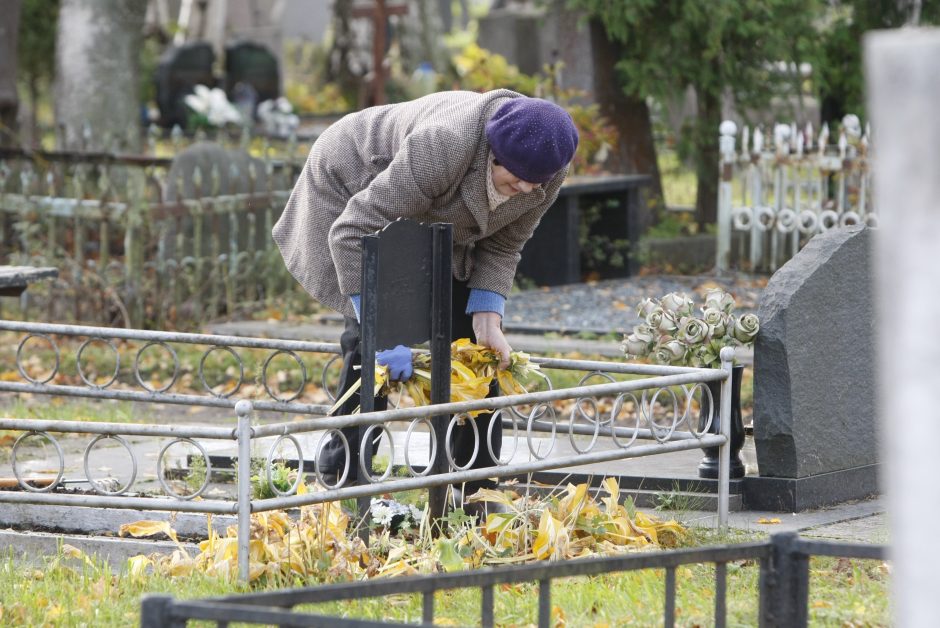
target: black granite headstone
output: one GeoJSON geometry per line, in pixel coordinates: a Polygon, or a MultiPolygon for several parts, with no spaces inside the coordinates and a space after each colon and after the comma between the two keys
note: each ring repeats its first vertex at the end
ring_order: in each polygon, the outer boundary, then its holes
{"type": "Polygon", "coordinates": [[[266,100],[275,99],[280,95],[279,66],[276,56],[264,45],[254,42],[239,42],[226,47],[225,68],[225,91],[231,101],[241,101],[243,96],[249,89],[253,90],[255,96],[254,105],[266,100]]]}
{"type": "Polygon", "coordinates": [[[175,125],[185,126],[190,112],[184,102],[184,97],[194,91],[194,87],[199,84],[211,87],[215,82],[212,70],[215,56],[210,44],[206,42],[192,42],[167,50],[162,56],[155,75],[158,108],[160,112],[160,123],[165,127],[171,127],[175,125]]]}

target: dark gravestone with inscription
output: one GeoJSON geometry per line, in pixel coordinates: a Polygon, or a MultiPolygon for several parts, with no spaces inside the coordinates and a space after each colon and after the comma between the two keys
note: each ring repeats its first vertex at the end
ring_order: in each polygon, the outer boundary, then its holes
{"type": "Polygon", "coordinates": [[[274,54],[264,45],[254,42],[239,42],[226,47],[225,60],[225,91],[230,101],[241,101],[240,95],[250,89],[256,94],[254,104],[278,98],[280,94],[280,82],[278,61],[274,54]]]}
{"type": "Polygon", "coordinates": [[[211,87],[215,82],[212,69],[215,57],[211,45],[206,42],[193,42],[166,50],[161,58],[155,75],[158,108],[160,112],[160,123],[165,127],[171,127],[175,125],[185,126],[189,115],[189,110],[184,102],[184,97],[194,91],[194,87],[199,84],[211,87]]]}
{"type": "MultiPolygon", "coordinates": [[[[361,296],[362,340],[362,391],[374,390],[375,352],[400,345],[412,345],[430,341],[431,363],[431,403],[445,403],[450,401],[450,369],[452,266],[452,225],[438,223],[428,226],[399,218],[376,234],[362,238],[362,291],[361,296]]],[[[432,463],[434,473],[446,472],[445,437],[449,416],[436,416],[432,420],[437,441],[437,454],[432,463]]],[[[436,516],[444,514],[446,487],[430,488],[429,500],[430,512],[436,516]]],[[[371,439],[366,439],[367,428],[360,427],[360,460],[362,468],[371,469],[371,439]]],[[[363,413],[375,410],[372,395],[361,395],[361,409],[363,413]]],[[[360,504],[361,511],[368,508],[368,498],[360,504]]]]}

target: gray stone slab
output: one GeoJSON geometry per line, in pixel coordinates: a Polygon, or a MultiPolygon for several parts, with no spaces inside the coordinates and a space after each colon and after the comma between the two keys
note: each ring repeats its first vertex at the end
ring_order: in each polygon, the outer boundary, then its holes
{"type": "MultiPolygon", "coordinates": [[[[18,530],[51,531],[62,533],[105,535],[118,535],[121,525],[144,520],[167,521],[179,536],[187,538],[202,538],[207,536],[208,518],[205,514],[162,511],[146,511],[129,509],[101,508],[39,504],[8,503],[0,507],[0,527],[13,528],[18,530]]],[[[218,533],[223,536],[227,527],[238,523],[233,515],[212,515],[212,527],[218,533]]]]}
{"type": "Polygon", "coordinates": [[[18,290],[25,289],[29,284],[43,279],[54,278],[58,277],[58,269],[51,267],[7,266],[0,266],[0,291],[18,290]]]}
{"type": "Polygon", "coordinates": [[[848,227],[818,235],[771,278],[762,296],[758,311],[762,326],[755,345],[754,433],[761,476],[798,478],[874,464],[879,460],[875,418],[874,310],[872,293],[871,232],[867,227],[848,227]]]}
{"type": "MultiPolygon", "coordinates": [[[[148,555],[156,553],[169,554],[180,547],[171,541],[156,541],[55,534],[36,532],[20,532],[8,530],[0,530],[0,552],[7,556],[11,551],[18,563],[44,566],[46,557],[55,555],[62,544],[68,544],[90,556],[107,562],[114,570],[118,571],[125,567],[128,559],[138,555],[148,555]]],[[[192,556],[199,554],[198,545],[191,543],[183,543],[182,547],[192,556]]]]}
{"type": "Polygon", "coordinates": [[[744,481],[744,499],[747,508],[754,510],[765,510],[787,512],[798,512],[832,505],[875,495],[880,493],[879,477],[880,469],[879,463],[865,466],[841,470],[799,478],[780,478],[753,476],[746,477],[744,481]]]}

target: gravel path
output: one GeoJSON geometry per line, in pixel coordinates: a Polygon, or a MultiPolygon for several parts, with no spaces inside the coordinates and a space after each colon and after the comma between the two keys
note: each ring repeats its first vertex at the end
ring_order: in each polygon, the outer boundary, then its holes
{"type": "Polygon", "coordinates": [[[507,302],[505,323],[508,329],[519,331],[591,332],[601,334],[628,330],[639,321],[635,313],[635,305],[647,297],[659,297],[675,291],[688,293],[700,305],[706,289],[722,287],[733,295],[737,302],[736,312],[741,313],[756,310],[761,293],[767,282],[766,276],[736,274],[719,276],[640,276],[623,279],[608,280],[591,283],[539,288],[513,294],[507,302]]]}

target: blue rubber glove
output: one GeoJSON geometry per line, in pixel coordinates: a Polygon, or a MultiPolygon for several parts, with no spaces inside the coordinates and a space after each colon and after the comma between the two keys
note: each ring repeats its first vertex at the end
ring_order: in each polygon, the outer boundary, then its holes
{"type": "Polygon", "coordinates": [[[412,356],[410,349],[402,345],[399,345],[392,349],[376,352],[376,359],[377,364],[388,367],[390,379],[394,381],[406,381],[413,375],[412,356]]]}

